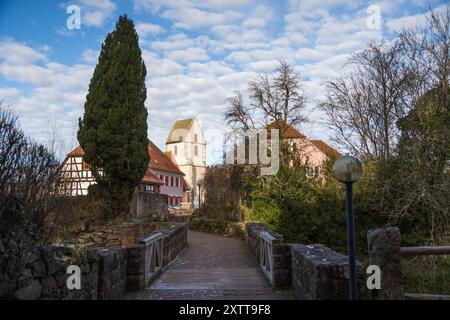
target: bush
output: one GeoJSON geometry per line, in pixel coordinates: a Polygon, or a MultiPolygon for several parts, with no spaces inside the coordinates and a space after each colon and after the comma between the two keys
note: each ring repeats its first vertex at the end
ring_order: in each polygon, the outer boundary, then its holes
{"type": "Polygon", "coordinates": [[[210,219],[202,217],[192,217],[189,221],[189,229],[197,231],[207,232],[210,233],[214,233],[237,238],[244,239],[244,233],[243,224],[241,223],[214,219],[210,219]]]}
{"type": "Polygon", "coordinates": [[[342,185],[338,183],[331,177],[330,166],[326,166],[321,176],[317,178],[311,178],[307,176],[307,165],[298,164],[291,166],[282,165],[276,176],[261,176],[253,183],[251,196],[253,205],[248,216],[248,220],[259,221],[267,225],[274,231],[282,234],[287,242],[310,243],[321,243],[341,252],[346,252],[346,221],[344,195],[342,185]]]}

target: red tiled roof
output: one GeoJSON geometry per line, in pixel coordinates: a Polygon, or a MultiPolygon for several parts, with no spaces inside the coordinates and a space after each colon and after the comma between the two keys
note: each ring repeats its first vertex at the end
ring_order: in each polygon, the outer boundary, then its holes
{"type": "Polygon", "coordinates": [[[146,174],[144,176],[141,181],[141,183],[146,183],[162,185],[165,183],[155,175],[152,169],[148,167],[147,170],[146,174]]]}
{"type": "Polygon", "coordinates": [[[312,143],[322,152],[329,157],[333,157],[337,158],[341,156],[341,153],[323,141],[321,140],[311,140],[312,143]]]}
{"type": "MultiPolygon", "coordinates": [[[[149,164],[149,168],[152,170],[166,171],[167,172],[184,175],[184,174],[179,168],[177,164],[172,160],[171,153],[164,153],[149,139],[148,150],[150,159],[149,164]]],[[[84,156],[84,150],[79,146],[69,152],[67,156],[69,157],[84,156]]]]}
{"type": "Polygon", "coordinates": [[[83,156],[84,154],[84,150],[79,146],[77,146],[77,147],[67,154],[67,156],[72,157],[83,156]]]}
{"type": "MultiPolygon", "coordinates": [[[[278,129],[282,132],[281,139],[293,139],[306,138],[306,136],[301,133],[296,129],[293,126],[289,125],[282,120],[278,119],[279,120],[275,120],[266,127],[266,129],[271,130],[269,129],[278,129]]],[[[268,137],[270,137],[270,131],[268,133],[268,137]]]]}
{"type": "Polygon", "coordinates": [[[165,151],[164,154],[168,157],[173,160],[174,158],[173,157],[173,153],[170,151],[165,151]]]}
{"type": "Polygon", "coordinates": [[[179,168],[177,164],[176,164],[164,153],[149,139],[149,143],[148,147],[149,151],[150,159],[149,167],[153,170],[165,171],[167,172],[184,175],[184,174],[179,168]]]}

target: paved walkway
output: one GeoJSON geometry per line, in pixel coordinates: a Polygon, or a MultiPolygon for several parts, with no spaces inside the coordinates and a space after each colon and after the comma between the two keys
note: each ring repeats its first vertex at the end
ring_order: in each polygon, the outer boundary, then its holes
{"type": "Polygon", "coordinates": [[[212,234],[188,231],[188,246],[162,273],[146,290],[127,294],[126,299],[152,300],[167,299],[175,300],[194,299],[266,299],[270,300],[285,299],[292,299],[291,291],[274,291],[260,270],[255,258],[246,247],[243,241],[212,234]]]}

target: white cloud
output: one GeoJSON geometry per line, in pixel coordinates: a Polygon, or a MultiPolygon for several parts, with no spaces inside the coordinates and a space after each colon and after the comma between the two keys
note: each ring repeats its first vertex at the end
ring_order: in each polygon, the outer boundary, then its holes
{"type": "Polygon", "coordinates": [[[248,27],[262,28],[266,26],[271,20],[273,16],[273,14],[271,10],[265,6],[263,5],[257,5],[249,17],[243,22],[243,26],[248,27]]]}
{"type": "Polygon", "coordinates": [[[95,65],[98,61],[99,53],[100,52],[95,50],[89,49],[85,49],[82,54],[82,60],[87,63],[90,64],[95,65]]]}
{"type": "Polygon", "coordinates": [[[198,1],[180,0],[182,1],[172,0],[165,1],[159,0],[135,0],[134,5],[136,10],[147,10],[154,14],[159,14],[163,17],[172,21],[174,27],[184,29],[197,29],[203,27],[208,27],[226,22],[232,22],[242,16],[239,11],[233,10],[246,4],[246,0],[240,1],[234,0],[228,1],[224,0],[220,1],[198,1]]]}
{"type": "Polygon", "coordinates": [[[9,39],[7,39],[0,43],[0,60],[3,59],[6,63],[11,64],[24,65],[40,61],[46,61],[45,55],[37,50],[31,48],[22,43],[17,42],[9,39]]]}
{"type": "Polygon", "coordinates": [[[195,62],[188,65],[190,75],[191,74],[208,74],[221,75],[234,72],[234,70],[226,65],[226,64],[214,61],[210,61],[210,62],[203,63],[199,63],[195,62]]]}
{"type": "Polygon", "coordinates": [[[6,104],[9,104],[10,103],[20,96],[20,92],[17,88],[7,87],[5,88],[0,88],[0,102],[2,102],[6,104]]]}
{"type": "Polygon", "coordinates": [[[400,32],[402,29],[407,28],[424,25],[426,21],[426,18],[424,14],[416,14],[418,15],[407,16],[396,18],[388,19],[386,22],[386,27],[391,31],[400,32]]]}
{"type": "Polygon", "coordinates": [[[186,48],[186,49],[170,51],[167,55],[168,58],[179,62],[185,62],[204,61],[209,59],[209,58],[205,50],[201,48],[186,48]]]}
{"type": "Polygon", "coordinates": [[[165,30],[161,25],[149,23],[138,23],[136,26],[136,30],[140,38],[145,38],[149,35],[157,35],[165,32],[165,30]]]}

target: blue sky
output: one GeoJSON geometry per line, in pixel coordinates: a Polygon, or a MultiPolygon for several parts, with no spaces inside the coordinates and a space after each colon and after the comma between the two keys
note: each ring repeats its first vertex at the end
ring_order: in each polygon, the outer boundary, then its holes
{"type": "Polygon", "coordinates": [[[125,13],[134,20],[140,37],[140,44],[148,72],[147,82],[148,94],[146,105],[149,111],[149,137],[163,149],[166,136],[173,121],[182,118],[196,116],[203,126],[208,144],[207,160],[209,164],[220,161],[222,153],[223,115],[227,98],[236,90],[245,90],[248,81],[260,73],[271,72],[279,59],[290,61],[304,81],[304,92],[308,99],[310,122],[299,129],[312,138],[331,141],[322,123],[323,115],[312,109],[324,97],[326,81],[344,75],[352,67],[345,64],[352,53],[363,48],[370,41],[390,40],[401,28],[423,23],[427,7],[442,8],[448,1],[396,0],[369,1],[357,0],[321,0],[262,1],[250,0],[129,0],[80,0],[74,1],[0,0],[0,98],[18,112],[24,131],[36,140],[47,142],[51,127],[56,128],[59,150],[63,154],[76,145],[76,125],[78,117],[82,116],[85,97],[101,44],[107,33],[113,30],[118,16],[125,13]],[[70,5],[78,5],[81,13],[80,29],[68,30],[66,22],[69,17],[65,9],[70,5]]]}

